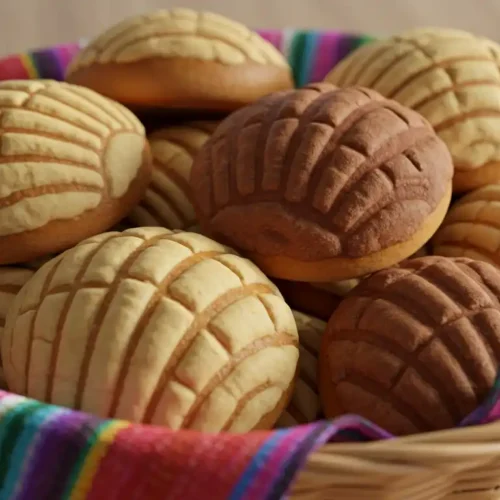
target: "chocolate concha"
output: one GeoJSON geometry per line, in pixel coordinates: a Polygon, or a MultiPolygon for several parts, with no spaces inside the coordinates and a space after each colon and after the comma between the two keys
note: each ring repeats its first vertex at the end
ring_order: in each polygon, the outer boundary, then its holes
{"type": "Polygon", "coordinates": [[[472,191],[454,203],[450,209],[442,225],[434,236],[432,241],[434,254],[453,257],[465,257],[485,261],[500,267],[500,185],[491,185],[472,191]]]}
{"type": "Polygon", "coordinates": [[[0,126],[0,265],[27,262],[68,248],[88,237],[107,230],[126,215],[141,198],[150,179],[151,160],[143,126],[135,116],[123,106],[88,89],[60,82],[46,80],[0,81],[0,112],[2,119],[0,126]]]}
{"type": "Polygon", "coordinates": [[[198,223],[191,199],[189,180],[193,159],[200,149],[216,128],[218,122],[212,121],[188,123],[178,126],[173,126],[156,131],[148,137],[153,159],[153,166],[152,179],[140,204],[132,210],[128,218],[133,223],[138,226],[159,226],[171,229],[190,229],[198,223]]]}
{"type": "Polygon", "coordinates": [[[450,428],[456,425],[483,403],[494,383],[500,361],[500,270],[487,263],[466,258],[452,258],[430,256],[406,261],[398,266],[380,271],[362,282],[338,307],[329,322],[321,347],[319,363],[319,383],[322,406],[328,418],[350,413],[361,415],[394,434],[401,435],[450,428]]]}
{"type": "Polygon", "coordinates": [[[321,418],[321,409],[317,379],[317,369],[319,352],[321,344],[321,339],[327,325],[324,321],[297,311],[292,311],[297,325],[299,341],[299,372],[290,403],[277,422],[276,427],[289,427],[313,422],[321,418]]]}
{"type": "Polygon", "coordinates": [[[417,111],[427,118],[450,149],[455,164],[454,191],[462,192],[495,182],[500,182],[500,71],[500,45],[493,41],[460,30],[424,28],[414,30],[360,47],[342,61],[327,75],[326,80],[340,86],[360,85],[371,88],[417,111]]]}
{"type": "Polygon", "coordinates": [[[424,118],[394,101],[387,100],[375,91],[362,88],[339,89],[327,82],[291,91],[276,93],[234,113],[222,122],[202,148],[192,167],[191,186],[201,228],[204,233],[238,248],[256,262],[269,276],[297,281],[326,282],[354,278],[391,265],[408,257],[430,239],[444,217],[451,195],[452,164],[448,150],[424,118]]]}
{"type": "Polygon", "coordinates": [[[120,233],[110,232],[88,239],[53,259],[39,269],[17,296],[9,312],[2,342],[2,357],[8,386],[11,391],[43,401],[81,410],[101,416],[168,426],[173,429],[189,428],[204,431],[248,431],[255,428],[272,428],[290,398],[298,360],[297,331],[294,316],[276,288],[256,266],[227,248],[201,235],[158,228],[135,228],[120,233]]]}
{"type": "Polygon", "coordinates": [[[293,88],[293,79],[291,69],[284,55],[268,41],[242,24],[217,14],[183,8],[163,9],[125,19],[98,36],[77,54],[67,69],[66,81],[86,86],[127,105],[136,108],[192,109],[218,111],[230,111],[255,100],[273,91],[293,88]]]}

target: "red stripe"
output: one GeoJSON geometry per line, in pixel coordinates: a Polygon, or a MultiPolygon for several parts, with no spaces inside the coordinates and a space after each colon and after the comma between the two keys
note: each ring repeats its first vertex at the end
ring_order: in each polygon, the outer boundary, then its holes
{"type": "Polygon", "coordinates": [[[19,79],[26,79],[30,78],[29,74],[20,57],[18,56],[10,56],[0,60],[0,80],[19,79]]]}
{"type": "Polygon", "coordinates": [[[270,433],[264,432],[256,432],[248,434],[206,434],[190,431],[173,432],[161,427],[136,425],[124,429],[119,432],[100,463],[92,484],[88,500],[120,500],[124,498],[143,498],[149,500],[165,500],[167,493],[169,500],[185,500],[189,498],[207,498],[208,491],[211,498],[227,498],[242,474],[270,433]]]}

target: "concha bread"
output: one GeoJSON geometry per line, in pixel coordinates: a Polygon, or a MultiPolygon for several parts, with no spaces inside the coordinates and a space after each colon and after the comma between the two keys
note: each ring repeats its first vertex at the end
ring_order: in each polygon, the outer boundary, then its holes
{"type": "Polygon", "coordinates": [[[35,270],[27,268],[7,266],[0,266],[0,340],[2,336],[5,324],[5,320],[9,309],[16,296],[27,281],[32,277],[35,272],[35,270]]]}
{"type": "Polygon", "coordinates": [[[96,38],[76,56],[69,66],[66,77],[67,81],[87,86],[103,94],[132,106],[161,106],[221,110],[231,110],[274,91],[294,87],[291,70],[285,58],[273,45],[243,25],[221,15],[182,8],[175,8],[170,10],[160,10],[126,19],[106,31],[96,38]]]}
{"type": "MultiPolygon", "coordinates": [[[[28,268],[4,266],[0,266],[0,343],[3,334],[7,313],[16,296],[24,285],[34,274],[34,270],[28,268]]],[[[7,385],[5,379],[3,368],[0,361],[0,390],[7,390],[7,385]]]]}
{"type": "Polygon", "coordinates": [[[444,221],[432,240],[434,254],[453,257],[466,257],[485,261],[500,267],[500,185],[489,185],[471,192],[453,204],[444,221]]]}
{"type": "Polygon", "coordinates": [[[450,149],[455,165],[454,190],[461,192],[500,181],[500,45],[493,41],[460,30],[436,28],[415,29],[384,40],[370,43],[359,48],[337,65],[325,79],[340,86],[360,85],[371,88],[417,111],[427,118],[450,149]]]}
{"type": "Polygon", "coordinates": [[[191,229],[197,222],[195,211],[193,206],[189,183],[189,178],[194,157],[202,146],[214,131],[218,123],[214,121],[204,121],[185,124],[161,129],[152,134],[148,137],[153,159],[152,179],[140,204],[134,208],[129,216],[130,221],[139,226],[159,226],[171,229],[191,229]]]}
{"type": "Polygon", "coordinates": [[[20,292],[10,310],[2,343],[2,357],[9,390],[40,400],[77,409],[101,416],[168,426],[173,429],[189,428],[204,431],[225,431],[245,432],[255,428],[271,428],[289,401],[298,362],[297,329],[293,315],[276,288],[258,268],[229,249],[201,235],[158,228],[135,228],[120,233],[110,232],[88,239],[45,264],[20,292]]]}
{"type": "Polygon", "coordinates": [[[65,83],[43,80],[0,82],[0,112],[2,119],[0,128],[0,265],[24,262],[68,248],[89,236],[105,231],[121,219],[140,199],[150,178],[150,154],[142,125],[134,115],[124,107],[88,89],[65,83]]]}
{"type": "Polygon", "coordinates": [[[191,187],[202,232],[244,251],[268,276],[297,281],[324,282],[354,278],[393,264],[409,256],[429,240],[441,222],[449,205],[453,169],[448,149],[419,114],[383,97],[376,92],[361,88],[338,89],[327,82],[296,90],[272,94],[234,113],[222,122],[202,148],[193,165],[191,176],[191,187]]]}
{"type": "Polygon", "coordinates": [[[321,415],[321,410],[317,380],[317,368],[319,351],[321,344],[321,339],[327,325],[324,321],[302,313],[297,311],[293,311],[294,317],[297,325],[299,340],[299,372],[290,403],[285,411],[278,420],[276,427],[289,427],[312,422],[318,420],[321,415]]]}
{"type": "Polygon", "coordinates": [[[406,261],[400,265],[376,273],[358,285],[334,312],[323,338],[319,361],[319,386],[323,409],[327,417],[331,418],[348,413],[359,414],[397,436],[454,427],[482,403],[494,384],[500,360],[500,270],[490,264],[465,258],[430,256],[406,261]]]}

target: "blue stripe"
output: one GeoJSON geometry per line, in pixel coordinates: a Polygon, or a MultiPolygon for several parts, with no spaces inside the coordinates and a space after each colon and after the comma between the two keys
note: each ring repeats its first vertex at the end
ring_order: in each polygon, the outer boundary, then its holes
{"type": "Polygon", "coordinates": [[[54,407],[50,406],[43,406],[27,418],[24,424],[24,429],[18,438],[11,457],[9,470],[5,479],[1,495],[2,498],[10,499],[14,498],[13,494],[20,480],[22,481],[22,474],[25,467],[27,472],[26,463],[30,461],[32,449],[36,447],[38,443],[37,437],[43,428],[44,423],[49,419],[57,416],[65,410],[54,411],[54,407]]]}
{"type": "Polygon", "coordinates": [[[255,476],[265,464],[266,460],[276,446],[279,445],[280,441],[289,434],[290,430],[280,430],[273,433],[273,434],[261,447],[242,475],[239,481],[234,488],[228,500],[240,500],[249,486],[252,482],[255,476]]]}
{"type": "Polygon", "coordinates": [[[311,70],[314,60],[316,49],[320,35],[318,33],[308,32],[305,37],[303,51],[302,62],[302,66],[300,76],[300,81],[298,82],[298,86],[302,86],[308,83],[313,83],[315,82],[310,82],[311,70]]]}

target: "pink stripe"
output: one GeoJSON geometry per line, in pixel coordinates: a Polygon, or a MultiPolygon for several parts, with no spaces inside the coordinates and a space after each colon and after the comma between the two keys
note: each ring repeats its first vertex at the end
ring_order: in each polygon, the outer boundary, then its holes
{"type": "Polygon", "coordinates": [[[257,30],[257,33],[263,38],[269,42],[273,45],[279,50],[281,49],[281,42],[283,35],[281,31],[277,30],[257,30]]]}
{"type": "Polygon", "coordinates": [[[337,59],[338,53],[339,40],[342,39],[342,35],[335,33],[322,33],[318,40],[315,52],[315,58],[311,66],[311,81],[314,82],[323,80],[328,73],[332,68],[333,62],[337,59]]]}

